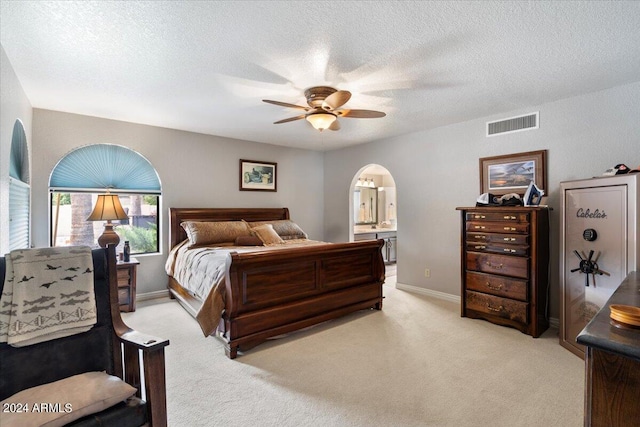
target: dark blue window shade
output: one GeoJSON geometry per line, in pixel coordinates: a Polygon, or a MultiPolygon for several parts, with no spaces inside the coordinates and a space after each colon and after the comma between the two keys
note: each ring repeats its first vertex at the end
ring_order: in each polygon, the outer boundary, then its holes
{"type": "Polygon", "coordinates": [[[51,191],[78,190],[94,190],[101,193],[106,190],[131,192],[149,194],[160,194],[161,190],[160,180],[154,168],[148,160],[138,153],[126,147],[110,144],[96,144],[78,148],[65,155],[54,168],[50,177],[49,186],[51,191]]]}

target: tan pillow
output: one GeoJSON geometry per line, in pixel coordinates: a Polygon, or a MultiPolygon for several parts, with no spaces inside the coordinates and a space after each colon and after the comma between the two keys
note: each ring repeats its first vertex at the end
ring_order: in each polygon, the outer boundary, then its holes
{"type": "Polygon", "coordinates": [[[276,232],[283,240],[298,239],[307,239],[308,237],[306,233],[294,222],[290,220],[276,220],[274,221],[258,221],[249,223],[250,227],[255,227],[266,224],[271,224],[276,232]]]}
{"type": "Polygon", "coordinates": [[[284,242],[276,232],[271,224],[264,224],[259,226],[252,228],[252,232],[266,245],[270,245],[283,244],[284,242]]]}
{"type": "Polygon", "coordinates": [[[120,379],[102,372],[88,372],[27,389],[19,392],[0,402],[2,408],[11,403],[29,405],[28,411],[18,412],[2,412],[2,426],[36,427],[40,426],[55,427],[62,426],[87,415],[99,412],[129,398],[136,393],[136,389],[120,379]],[[33,404],[46,404],[46,410],[37,412],[33,408],[33,404]]]}
{"type": "Polygon", "coordinates": [[[259,237],[251,235],[252,236],[238,236],[235,241],[234,245],[237,246],[263,246],[263,242],[261,241],[259,237]]]}
{"type": "Polygon", "coordinates": [[[180,224],[186,232],[189,242],[189,247],[201,246],[219,243],[233,243],[238,236],[247,236],[251,235],[250,229],[246,223],[242,221],[201,222],[197,221],[187,221],[180,224]]]}

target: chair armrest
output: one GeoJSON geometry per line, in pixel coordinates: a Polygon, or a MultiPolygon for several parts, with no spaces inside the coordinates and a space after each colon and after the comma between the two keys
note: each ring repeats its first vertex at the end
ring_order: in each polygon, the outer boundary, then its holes
{"type": "Polygon", "coordinates": [[[117,281],[117,272],[115,262],[115,246],[111,244],[107,246],[106,258],[110,292],[110,306],[113,329],[114,342],[121,342],[121,346],[113,346],[114,360],[122,360],[125,364],[115,365],[115,374],[137,389],[137,396],[142,398],[142,387],[141,374],[144,374],[144,398],[147,403],[149,423],[149,427],[167,427],[166,394],[165,361],[164,348],[169,344],[169,340],[159,338],[138,332],[128,327],[121,318],[119,307],[117,281]],[[142,353],[143,373],[140,368],[140,352],[142,353]],[[119,347],[123,347],[123,353],[119,347]]]}
{"type": "Polygon", "coordinates": [[[141,333],[135,330],[129,329],[128,331],[119,336],[121,341],[126,344],[130,344],[141,350],[146,351],[153,351],[158,349],[163,348],[169,345],[169,340],[160,338],[150,335],[141,333]]]}
{"type": "Polygon", "coordinates": [[[149,408],[150,426],[155,427],[167,427],[165,362],[164,349],[169,344],[169,340],[159,338],[129,329],[123,333],[117,335],[124,347],[124,380],[138,390],[137,396],[142,398],[141,374],[139,352],[142,352],[145,399],[149,408]]]}

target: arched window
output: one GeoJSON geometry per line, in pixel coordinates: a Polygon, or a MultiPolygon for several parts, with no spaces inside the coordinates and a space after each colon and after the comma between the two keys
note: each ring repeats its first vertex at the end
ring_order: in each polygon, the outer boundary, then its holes
{"type": "Polygon", "coordinates": [[[24,128],[20,120],[16,120],[13,130],[10,157],[9,184],[9,250],[29,248],[30,244],[30,184],[29,167],[28,148],[24,128]]]}
{"type": "Polygon", "coordinates": [[[81,245],[97,246],[97,239],[104,230],[104,223],[87,221],[95,205],[98,195],[107,192],[118,195],[122,205],[130,219],[113,221],[116,233],[120,236],[120,248],[126,240],[130,242],[132,254],[151,253],[159,252],[159,221],[161,186],[157,172],[148,160],[138,153],[126,147],[112,144],[95,144],[77,148],[65,155],[57,164],[52,171],[49,182],[51,214],[50,240],[52,246],[81,245]]]}

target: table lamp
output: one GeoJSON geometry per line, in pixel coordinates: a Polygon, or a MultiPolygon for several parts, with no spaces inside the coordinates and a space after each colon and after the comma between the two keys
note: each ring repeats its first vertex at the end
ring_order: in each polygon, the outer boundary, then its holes
{"type": "Polygon", "coordinates": [[[99,195],[98,196],[94,209],[87,219],[89,221],[107,221],[104,225],[105,229],[103,233],[98,239],[99,246],[103,248],[110,244],[118,245],[120,239],[118,235],[113,229],[112,220],[121,220],[128,219],[128,216],[122,207],[118,195],[108,193],[99,195]]]}

